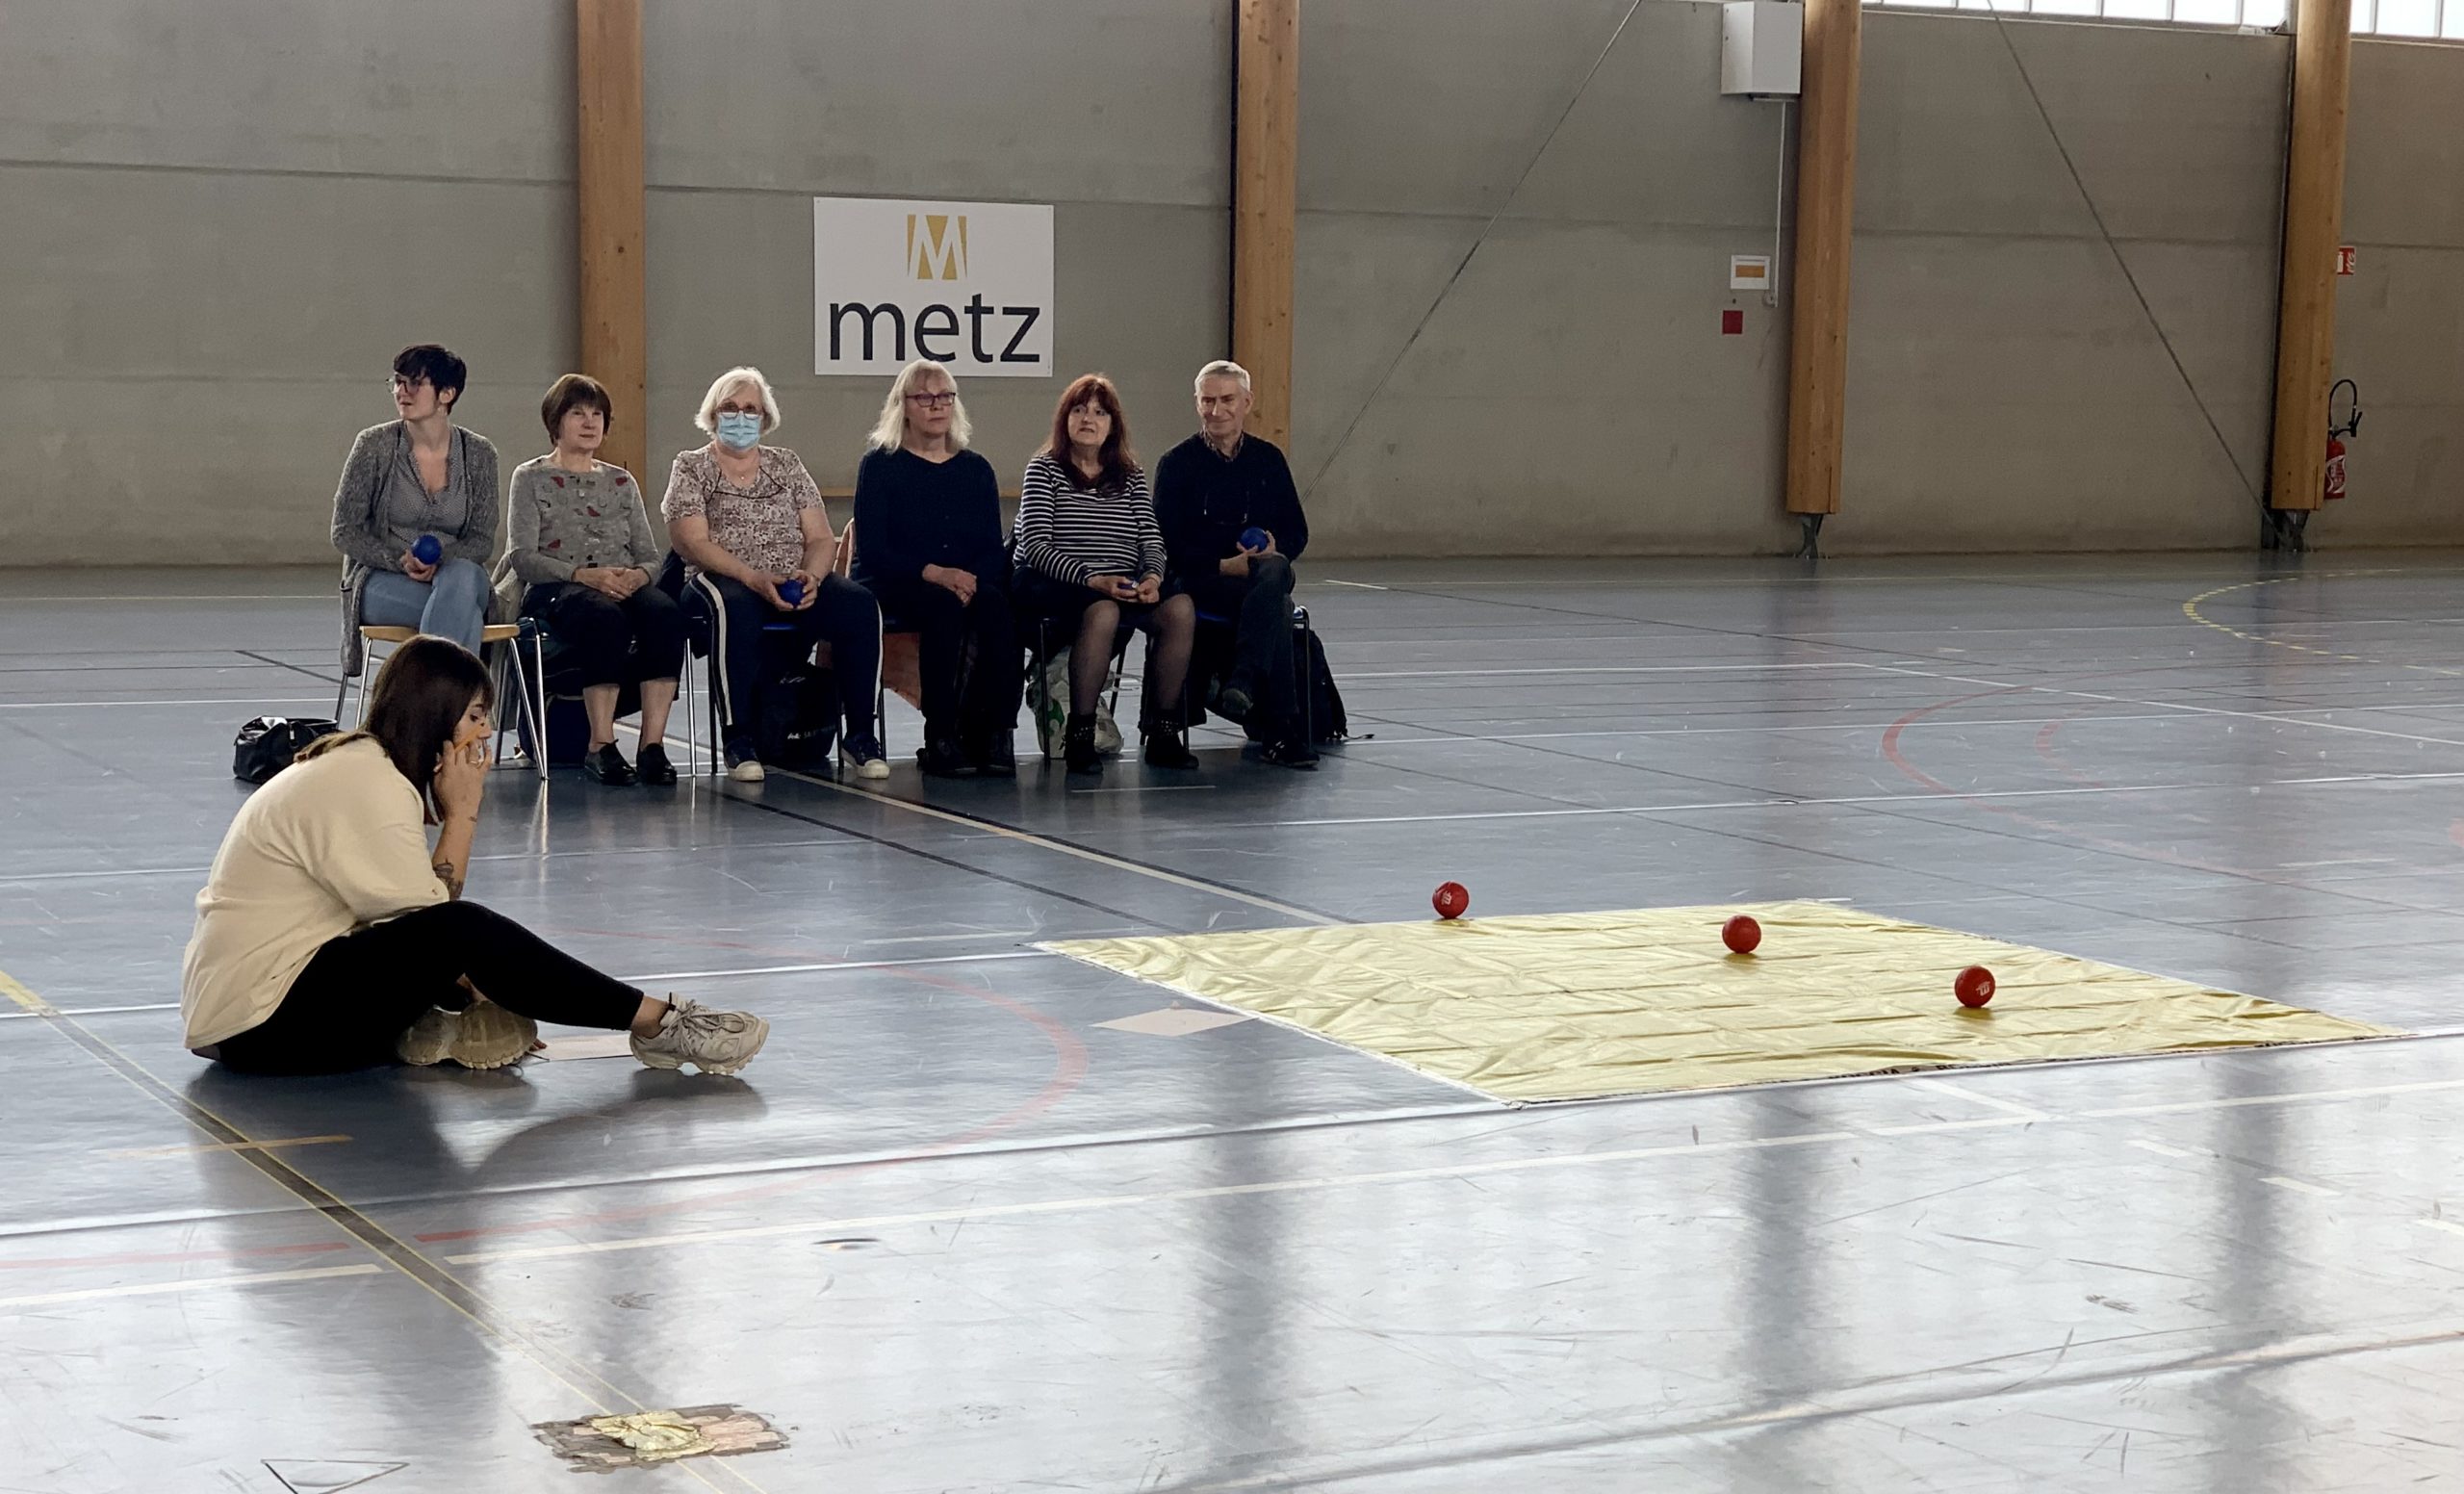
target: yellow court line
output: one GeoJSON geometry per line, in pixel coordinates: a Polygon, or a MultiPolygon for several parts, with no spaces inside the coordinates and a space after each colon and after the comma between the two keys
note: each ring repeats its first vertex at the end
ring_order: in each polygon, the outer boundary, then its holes
{"type": "Polygon", "coordinates": [[[318,1136],[258,1141],[222,1142],[196,1145],[109,1150],[101,1153],[105,1158],[133,1159],[286,1147],[352,1142],[353,1138],[347,1135],[333,1134],[318,1136]]]}
{"type": "MultiPolygon", "coordinates": [[[[485,1339],[514,1350],[601,1415],[609,1413],[611,1400],[638,1411],[654,1409],[573,1357],[532,1337],[493,1301],[416,1248],[267,1149],[268,1146],[217,1113],[184,1095],[111,1042],[95,1034],[1,969],[0,994],[43,1018],[42,1023],[138,1090],[204,1133],[229,1145],[227,1148],[398,1272],[470,1322],[485,1339]]],[[[713,1464],[755,1494],[768,1494],[761,1485],[727,1461],[713,1464]]],[[[681,1460],[672,1465],[707,1489],[720,1488],[694,1462],[681,1460]]]]}
{"type": "Polygon", "coordinates": [[[2199,605],[2232,592],[2305,580],[2324,580],[2411,574],[2398,569],[2379,569],[2276,577],[2218,587],[2190,598],[2182,604],[2182,611],[2191,621],[2239,639],[2271,647],[2293,650],[2341,661],[2367,663],[2454,677],[2464,672],[2437,666],[2393,662],[2255,634],[2211,619],[2199,611],[2199,605]]]}

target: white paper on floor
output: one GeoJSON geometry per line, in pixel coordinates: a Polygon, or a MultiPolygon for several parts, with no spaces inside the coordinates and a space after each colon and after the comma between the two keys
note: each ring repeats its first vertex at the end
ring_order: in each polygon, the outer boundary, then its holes
{"type": "Polygon", "coordinates": [[[629,1034],[610,1033],[547,1039],[537,1057],[549,1061],[618,1058],[630,1056],[629,1034]]]}
{"type": "Polygon", "coordinates": [[[1255,1019],[1252,1014],[1230,1013],[1175,1006],[1094,1024],[1100,1027],[1144,1035],[1172,1037],[1185,1036],[1255,1019]]]}

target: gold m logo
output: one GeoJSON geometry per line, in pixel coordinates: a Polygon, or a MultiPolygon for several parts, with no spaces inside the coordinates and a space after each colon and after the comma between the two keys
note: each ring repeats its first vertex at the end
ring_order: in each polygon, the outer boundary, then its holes
{"type": "Polygon", "coordinates": [[[916,280],[960,280],[968,274],[967,218],[963,215],[907,215],[907,263],[916,280]]]}

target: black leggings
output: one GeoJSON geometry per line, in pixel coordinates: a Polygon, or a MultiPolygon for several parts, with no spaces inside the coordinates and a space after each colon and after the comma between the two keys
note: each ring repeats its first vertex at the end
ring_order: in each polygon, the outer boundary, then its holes
{"type": "Polygon", "coordinates": [[[808,654],[816,642],[830,643],[833,670],[840,696],[845,737],[876,740],[874,716],[881,680],[882,616],[874,595],[841,576],[825,576],[805,608],[781,611],[752,589],[733,580],[702,573],[687,582],[683,605],[689,615],[711,619],[720,661],[720,707],[723,738],[731,749],[750,754],[760,723],[765,662],[764,632],[775,624],[808,654]]]}
{"type": "Polygon", "coordinates": [[[221,1042],[216,1056],[228,1067],[256,1072],[296,1074],[341,1072],[394,1062],[399,1036],[431,1007],[461,1008],[471,999],[457,983],[464,977],[493,1002],[534,1020],[610,1030],[630,1028],[643,993],[562,953],[510,919],[474,902],[441,903],[329,940],[294,981],[276,1011],[261,1024],[221,1042]]]}
{"type": "Polygon", "coordinates": [[[678,679],[685,651],[685,624],[678,603],[654,585],[644,585],[621,602],[588,585],[575,582],[549,582],[529,586],[522,600],[523,614],[542,620],[558,647],[557,665],[571,668],[583,688],[635,682],[678,679]]]}

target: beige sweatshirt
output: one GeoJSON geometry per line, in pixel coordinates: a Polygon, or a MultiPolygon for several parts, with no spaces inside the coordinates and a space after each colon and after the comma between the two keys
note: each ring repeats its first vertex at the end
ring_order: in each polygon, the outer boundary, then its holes
{"type": "Polygon", "coordinates": [[[450,891],[434,874],[420,794],[374,741],[362,740],[287,768],[248,798],[233,820],[196,901],[197,919],[184,958],[182,1006],[188,1046],[192,1049],[218,1043],[265,1022],[322,943],[357,928],[449,900],[450,891]]]}

